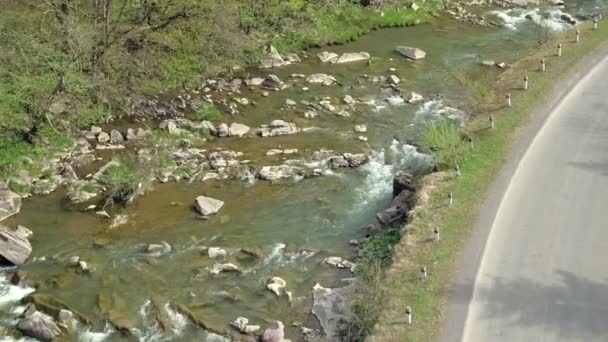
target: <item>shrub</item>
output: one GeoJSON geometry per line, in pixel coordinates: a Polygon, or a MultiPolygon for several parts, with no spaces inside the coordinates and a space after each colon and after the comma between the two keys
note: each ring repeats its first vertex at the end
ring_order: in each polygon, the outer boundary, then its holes
{"type": "Polygon", "coordinates": [[[204,106],[200,109],[194,113],[193,118],[194,120],[199,121],[205,121],[203,120],[212,121],[218,121],[222,119],[223,117],[222,113],[214,106],[210,105],[206,105],[208,106],[204,106]]]}
{"type": "Polygon", "coordinates": [[[459,130],[456,126],[447,121],[441,121],[440,123],[431,125],[424,133],[424,141],[426,145],[433,153],[435,164],[440,169],[450,168],[460,161],[467,149],[467,145],[463,140],[459,130]]]}

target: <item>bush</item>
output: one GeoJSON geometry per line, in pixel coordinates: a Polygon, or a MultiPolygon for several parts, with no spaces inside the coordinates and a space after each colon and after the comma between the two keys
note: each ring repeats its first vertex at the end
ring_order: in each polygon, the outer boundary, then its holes
{"type": "Polygon", "coordinates": [[[199,121],[218,121],[222,119],[223,117],[222,113],[214,106],[210,105],[208,105],[203,107],[194,113],[193,118],[194,120],[199,121]]]}
{"type": "Polygon", "coordinates": [[[438,124],[432,124],[424,133],[424,141],[426,145],[433,153],[435,165],[440,169],[452,168],[461,160],[467,150],[467,145],[463,140],[459,130],[456,126],[447,121],[442,121],[438,124]]]}
{"type": "Polygon", "coordinates": [[[148,170],[140,167],[136,163],[118,162],[116,164],[107,168],[101,177],[100,182],[106,186],[108,195],[106,204],[112,205],[116,203],[125,205],[130,202],[138,195],[144,184],[149,179],[148,170]]]}

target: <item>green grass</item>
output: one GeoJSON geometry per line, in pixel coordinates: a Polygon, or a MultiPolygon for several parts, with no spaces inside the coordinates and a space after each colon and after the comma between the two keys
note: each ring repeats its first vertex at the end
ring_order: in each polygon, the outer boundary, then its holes
{"type": "Polygon", "coordinates": [[[193,120],[198,121],[219,121],[223,119],[223,115],[215,106],[211,105],[205,105],[193,114],[193,120]]]}
{"type": "Polygon", "coordinates": [[[465,155],[469,149],[468,144],[464,142],[461,133],[457,127],[448,121],[442,121],[432,125],[424,131],[424,143],[432,152],[435,164],[438,168],[443,169],[454,167],[465,155]]]}
{"type": "MultiPolygon", "coordinates": [[[[462,177],[455,177],[453,170],[428,176],[425,180],[423,207],[419,209],[401,241],[395,247],[395,253],[391,267],[387,270],[378,290],[384,293],[382,304],[383,309],[375,326],[373,335],[366,340],[374,342],[432,341],[437,338],[442,325],[447,301],[447,291],[453,275],[455,260],[470,235],[485,194],[503,165],[518,128],[526,124],[533,110],[542,105],[559,80],[570,75],[578,61],[608,41],[608,23],[602,20],[599,31],[590,31],[588,24],[581,27],[583,41],[575,46],[572,42],[573,33],[569,32],[541,47],[506,71],[494,88],[500,100],[507,91],[514,93],[513,108],[492,112],[498,122],[494,130],[488,129],[487,113],[474,118],[466,127],[475,137],[475,149],[463,157],[460,163],[462,177]],[[531,76],[531,90],[513,92],[512,87],[519,85],[524,72],[531,76]],[[408,305],[412,307],[415,319],[411,326],[404,324],[404,308],[408,305]],[[557,39],[565,45],[564,54],[561,58],[554,57],[554,47],[557,39]],[[421,264],[428,267],[429,279],[423,283],[417,278],[421,264]],[[436,226],[441,228],[441,242],[430,242],[431,231],[436,226]],[[548,72],[540,73],[535,71],[541,58],[547,58],[548,72]],[[445,195],[449,190],[454,193],[454,206],[447,208],[445,195]]],[[[494,108],[499,108],[501,104],[494,103],[494,108]]]]}

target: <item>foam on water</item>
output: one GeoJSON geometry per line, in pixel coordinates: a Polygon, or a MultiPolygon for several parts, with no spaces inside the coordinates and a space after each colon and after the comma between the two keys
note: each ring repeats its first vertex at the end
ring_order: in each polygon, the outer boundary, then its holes
{"type": "Polygon", "coordinates": [[[24,298],[35,291],[33,288],[16,286],[12,285],[8,280],[5,275],[0,275],[0,309],[7,307],[19,302],[24,298]]]}
{"type": "Polygon", "coordinates": [[[164,305],[164,309],[169,320],[171,325],[170,328],[176,336],[180,336],[188,324],[188,320],[185,316],[171,308],[170,304],[168,303],[164,305]]]}
{"type": "Polygon", "coordinates": [[[104,328],[103,332],[92,332],[90,326],[84,329],[80,329],[78,335],[78,342],[99,342],[110,341],[109,337],[110,338],[115,331],[111,325],[107,321],[104,328]]]}
{"type": "Polygon", "coordinates": [[[512,30],[517,30],[519,26],[527,22],[531,22],[557,32],[562,32],[570,29],[574,26],[562,19],[562,16],[566,15],[572,18],[568,13],[566,13],[559,9],[553,9],[547,12],[548,16],[545,20],[543,20],[539,9],[512,9],[501,11],[497,10],[488,12],[489,15],[497,18],[501,22],[503,26],[512,30]]]}
{"type": "Polygon", "coordinates": [[[360,210],[384,199],[388,199],[392,193],[392,185],[394,173],[400,170],[421,171],[429,168],[432,163],[432,157],[417,151],[416,147],[406,144],[402,144],[394,139],[388,148],[381,151],[373,152],[368,163],[360,168],[366,174],[364,180],[357,190],[357,202],[352,210],[360,210]]]}
{"type": "Polygon", "coordinates": [[[286,244],[282,243],[276,243],[273,247],[272,251],[268,254],[264,260],[263,265],[267,265],[274,261],[281,261],[283,258],[284,254],[284,250],[286,246],[286,244]]]}
{"type": "Polygon", "coordinates": [[[458,109],[452,107],[446,106],[442,99],[437,99],[424,102],[415,113],[415,120],[422,122],[429,122],[433,123],[441,121],[447,119],[456,125],[460,125],[464,122],[465,114],[464,112],[458,109]]]}

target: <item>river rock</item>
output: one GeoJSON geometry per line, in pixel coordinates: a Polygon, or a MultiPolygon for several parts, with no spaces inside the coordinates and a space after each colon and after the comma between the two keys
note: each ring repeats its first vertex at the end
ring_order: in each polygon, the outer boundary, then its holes
{"type": "Polygon", "coordinates": [[[32,306],[26,312],[26,316],[22,319],[21,319],[17,325],[17,329],[27,336],[35,338],[42,341],[52,341],[58,337],[61,333],[60,329],[51,317],[38,311],[32,306]]]}
{"type": "Polygon", "coordinates": [[[306,81],[309,83],[317,83],[321,84],[325,86],[330,86],[338,81],[333,76],[321,73],[315,73],[317,74],[312,74],[307,77],[306,81]]]}
{"type": "Polygon", "coordinates": [[[96,135],[102,132],[103,131],[101,127],[95,126],[91,126],[90,131],[90,133],[94,134],[95,135],[96,135]]]}
{"type": "Polygon", "coordinates": [[[271,323],[269,327],[265,329],[264,333],[263,333],[261,338],[262,342],[292,342],[285,338],[284,329],[284,324],[280,321],[276,321],[271,323]]]}
{"type": "Polygon", "coordinates": [[[423,101],[425,101],[424,100],[423,96],[414,92],[411,92],[407,100],[408,103],[413,104],[419,103],[423,101]]]}
{"type": "Polygon", "coordinates": [[[355,132],[359,133],[363,133],[367,132],[367,125],[363,124],[359,125],[355,125],[353,129],[354,129],[355,132]]]}
{"type": "Polygon", "coordinates": [[[20,196],[12,191],[8,189],[0,189],[0,222],[9,217],[16,214],[20,211],[22,201],[20,196]]]}
{"type": "Polygon", "coordinates": [[[318,115],[318,113],[313,109],[312,109],[304,112],[304,117],[310,119],[316,118],[318,115]]]}
{"type": "Polygon", "coordinates": [[[260,330],[262,328],[258,325],[248,325],[249,321],[247,318],[243,317],[239,317],[234,321],[229,324],[244,334],[251,334],[255,332],[260,330]]]}
{"type": "Polygon", "coordinates": [[[321,62],[324,63],[330,63],[336,61],[339,57],[339,55],[335,53],[331,52],[323,51],[325,52],[322,52],[317,55],[321,62]]]}
{"type": "Polygon", "coordinates": [[[247,126],[243,124],[237,123],[232,123],[229,128],[228,131],[228,135],[232,137],[241,137],[247,133],[249,132],[250,128],[247,126]]]}
{"type": "Polygon", "coordinates": [[[270,127],[263,127],[258,130],[259,134],[263,137],[268,137],[294,134],[299,132],[299,130],[295,124],[286,122],[282,120],[273,120],[270,125],[270,127]]]}
{"type": "Polygon", "coordinates": [[[355,154],[345,153],[344,156],[347,161],[349,166],[355,168],[367,163],[369,160],[369,158],[367,154],[355,154]]]}
{"type": "Polygon", "coordinates": [[[126,138],[128,141],[137,140],[138,138],[138,137],[135,130],[131,128],[128,128],[126,132],[126,138]]]}
{"type": "Polygon", "coordinates": [[[32,186],[32,194],[37,195],[47,195],[55,191],[61,181],[61,177],[57,176],[54,176],[48,179],[41,179],[35,182],[32,186]]]}
{"type": "Polygon", "coordinates": [[[280,165],[276,166],[263,166],[258,174],[259,179],[270,181],[273,181],[285,178],[289,178],[295,175],[296,168],[294,166],[286,165],[280,165]]]}
{"type": "Polygon", "coordinates": [[[399,223],[403,222],[407,220],[409,211],[414,207],[415,203],[415,193],[408,190],[403,190],[400,194],[395,197],[392,202],[390,207],[376,214],[376,217],[379,222],[384,225],[391,225],[395,223],[399,223]]]}
{"type": "Polygon", "coordinates": [[[335,169],[343,167],[349,167],[349,163],[348,162],[344,156],[333,156],[328,159],[329,168],[330,167],[331,169],[335,169]]]}
{"type": "Polygon", "coordinates": [[[267,285],[267,289],[274,293],[275,295],[280,296],[281,292],[281,290],[285,288],[287,284],[285,280],[279,277],[275,277],[277,276],[271,278],[267,285]]]}
{"type": "Polygon", "coordinates": [[[237,266],[231,263],[226,263],[224,264],[215,264],[211,267],[210,272],[212,274],[216,275],[223,272],[235,272],[239,270],[237,266]]]}
{"type": "Polygon", "coordinates": [[[260,68],[268,68],[279,67],[283,66],[287,64],[283,57],[281,56],[274,46],[270,45],[266,53],[266,56],[261,60],[260,64],[260,68]]]}
{"type": "Polygon", "coordinates": [[[69,185],[67,188],[67,192],[66,196],[71,202],[76,204],[84,202],[96,197],[99,190],[99,188],[94,182],[81,180],[69,185]]]}
{"type": "Polygon", "coordinates": [[[278,90],[282,88],[283,84],[283,83],[278,76],[271,74],[272,75],[268,75],[262,84],[263,87],[271,89],[278,90]]]}
{"type": "Polygon", "coordinates": [[[249,79],[245,80],[245,84],[248,86],[259,86],[263,84],[264,80],[263,78],[256,77],[249,79]]]}
{"type": "Polygon", "coordinates": [[[387,83],[393,85],[398,85],[400,82],[400,78],[395,75],[390,75],[387,79],[387,83]]]}
{"type": "Polygon", "coordinates": [[[398,171],[395,175],[393,179],[393,197],[398,196],[403,190],[407,190],[411,192],[416,192],[416,181],[413,175],[406,171],[398,171]]]}
{"type": "Polygon", "coordinates": [[[114,129],[112,129],[110,133],[110,142],[114,144],[118,144],[124,142],[124,140],[125,140],[123,136],[118,130],[114,129]]]}
{"type": "Polygon", "coordinates": [[[354,289],[353,284],[346,287],[333,289],[325,288],[318,284],[313,287],[313,303],[312,312],[318,320],[326,336],[328,341],[338,341],[341,339],[340,334],[350,318],[351,314],[350,301],[350,297],[354,289]]]}
{"type": "Polygon", "coordinates": [[[74,318],[74,316],[73,312],[69,311],[70,310],[61,309],[58,314],[58,323],[66,327],[70,326],[70,324],[74,318]]]}
{"type": "Polygon", "coordinates": [[[32,237],[34,233],[28,228],[24,226],[20,225],[18,225],[16,230],[15,233],[26,239],[28,239],[32,237]]]}
{"type": "Polygon", "coordinates": [[[366,142],[368,141],[368,138],[364,136],[358,136],[357,138],[359,141],[366,142]]]}
{"type": "Polygon", "coordinates": [[[345,53],[340,56],[335,62],[337,64],[341,64],[353,62],[368,61],[371,57],[370,53],[364,52],[358,52],[356,53],[345,53]]]}
{"type": "Polygon", "coordinates": [[[496,62],[492,60],[484,60],[480,63],[484,66],[492,67],[496,66],[496,62]]]}
{"type": "Polygon", "coordinates": [[[394,49],[402,55],[410,59],[416,60],[425,58],[426,54],[427,53],[418,48],[405,46],[398,46],[394,49]]]}
{"type": "Polygon", "coordinates": [[[294,101],[290,99],[286,99],[285,104],[285,105],[289,107],[293,107],[297,105],[298,104],[294,101]]]}
{"type": "Polygon", "coordinates": [[[31,254],[32,248],[29,240],[19,233],[5,226],[0,224],[0,256],[2,257],[11,263],[18,266],[23,264],[31,254]]]}
{"type": "Polygon", "coordinates": [[[218,247],[209,247],[207,251],[208,253],[209,258],[215,259],[216,258],[222,257],[226,257],[227,254],[226,250],[223,249],[218,247]]]}
{"type": "Polygon", "coordinates": [[[323,100],[319,102],[319,105],[326,110],[332,112],[334,112],[338,109],[333,105],[332,105],[330,100],[323,100]]]}
{"type": "Polygon", "coordinates": [[[208,197],[202,196],[198,196],[195,201],[195,207],[199,213],[205,216],[215,214],[221,209],[224,204],[223,201],[208,197]]]}
{"type": "Polygon", "coordinates": [[[109,142],[111,138],[109,134],[105,132],[102,132],[97,135],[97,141],[100,143],[105,143],[109,142]]]}
{"type": "Polygon", "coordinates": [[[355,104],[356,102],[353,97],[349,95],[345,95],[343,98],[343,102],[346,104],[351,105],[355,104]]]}

